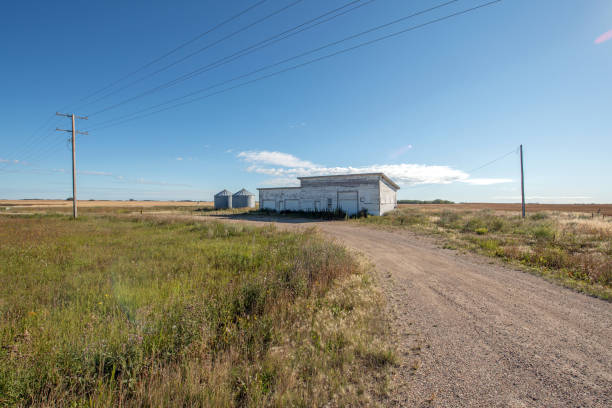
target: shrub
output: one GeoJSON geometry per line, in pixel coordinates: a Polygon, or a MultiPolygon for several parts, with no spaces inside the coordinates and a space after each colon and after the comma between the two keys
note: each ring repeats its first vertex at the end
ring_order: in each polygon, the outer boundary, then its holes
{"type": "Polygon", "coordinates": [[[426,217],[423,214],[415,212],[409,212],[403,211],[395,216],[395,223],[401,225],[415,225],[424,223],[426,221],[426,217]]]}
{"type": "Polygon", "coordinates": [[[478,239],[477,242],[480,248],[493,255],[498,256],[502,256],[505,254],[504,253],[501,247],[500,249],[500,242],[494,239],[478,239]]]}
{"type": "Polygon", "coordinates": [[[532,229],[531,234],[533,237],[539,240],[554,240],[555,236],[555,232],[551,226],[547,225],[539,225],[532,229]]]}
{"type": "Polygon", "coordinates": [[[485,228],[486,229],[484,220],[478,217],[473,217],[466,222],[462,230],[465,232],[476,232],[477,229],[485,228]]]}
{"type": "Polygon", "coordinates": [[[461,219],[461,215],[457,212],[448,210],[445,210],[440,213],[439,218],[436,223],[438,226],[446,228],[457,228],[459,223],[461,219]]]}

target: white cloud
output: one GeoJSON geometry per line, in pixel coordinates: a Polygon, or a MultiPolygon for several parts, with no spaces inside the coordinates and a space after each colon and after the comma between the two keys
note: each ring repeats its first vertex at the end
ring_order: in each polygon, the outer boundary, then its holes
{"type": "Polygon", "coordinates": [[[19,160],[15,160],[0,158],[0,163],[8,163],[19,164],[17,163],[25,164],[24,162],[19,160]]]}
{"type": "Polygon", "coordinates": [[[246,151],[238,153],[237,157],[241,158],[248,162],[262,164],[288,167],[309,168],[317,166],[311,162],[302,160],[290,154],[273,151],[246,151]]]}
{"type": "Polygon", "coordinates": [[[262,183],[263,185],[268,186],[289,186],[287,187],[299,186],[299,180],[296,178],[286,177],[288,178],[279,177],[278,178],[274,178],[266,180],[262,183]]]}
{"type": "Polygon", "coordinates": [[[176,159],[177,161],[181,161],[184,159],[181,157],[177,157],[176,159]]]}
{"type": "Polygon", "coordinates": [[[251,164],[246,171],[275,177],[266,183],[293,185],[297,183],[296,177],[303,177],[323,175],[369,173],[384,173],[396,182],[409,185],[424,184],[449,184],[455,182],[461,182],[476,185],[488,185],[511,182],[511,179],[499,178],[487,178],[471,179],[468,173],[448,166],[438,165],[411,164],[407,163],[351,167],[330,167],[320,166],[308,161],[302,160],[288,153],[264,151],[247,151],[238,153],[238,157],[251,164]]]}

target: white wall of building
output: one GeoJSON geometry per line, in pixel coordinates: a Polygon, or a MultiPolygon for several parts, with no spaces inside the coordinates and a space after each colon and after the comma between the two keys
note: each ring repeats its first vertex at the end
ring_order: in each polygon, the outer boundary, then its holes
{"type": "Polygon", "coordinates": [[[380,174],[366,174],[364,175],[336,176],[332,177],[312,177],[300,179],[302,187],[274,188],[265,188],[259,189],[259,202],[262,209],[281,211],[285,210],[318,211],[333,211],[340,208],[351,215],[359,211],[364,210],[373,215],[381,215],[396,208],[396,188],[387,182],[380,174]]]}
{"type": "Polygon", "coordinates": [[[397,194],[396,189],[391,186],[386,180],[380,178],[379,182],[380,200],[380,209],[381,215],[391,211],[397,207],[397,194]]]}

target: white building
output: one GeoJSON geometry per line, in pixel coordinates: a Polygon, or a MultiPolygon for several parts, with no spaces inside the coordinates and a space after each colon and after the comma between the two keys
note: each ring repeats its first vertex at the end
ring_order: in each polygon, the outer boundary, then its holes
{"type": "Polygon", "coordinates": [[[396,208],[397,204],[396,192],[401,188],[383,173],[369,173],[365,174],[334,175],[330,176],[299,177],[301,187],[258,188],[260,208],[279,211],[287,210],[298,211],[333,211],[338,207],[349,215],[353,215],[362,210],[366,210],[370,215],[382,215],[396,208]]]}

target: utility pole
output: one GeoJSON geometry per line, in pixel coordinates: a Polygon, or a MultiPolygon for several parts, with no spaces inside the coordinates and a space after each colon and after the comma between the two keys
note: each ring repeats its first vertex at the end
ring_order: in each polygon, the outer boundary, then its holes
{"type": "Polygon", "coordinates": [[[73,218],[76,219],[77,217],[77,203],[76,180],[76,163],[75,152],[76,134],[88,135],[88,132],[81,132],[76,129],[75,119],[80,119],[87,120],[87,117],[80,117],[73,114],[65,114],[57,112],[56,113],[57,116],[63,116],[71,118],[72,122],[72,129],[68,130],[56,128],[57,131],[63,131],[72,133],[71,141],[72,145],[72,165],[73,187],[73,218]]]}
{"type": "Polygon", "coordinates": [[[523,146],[521,143],[520,148],[520,153],[521,173],[521,183],[522,203],[522,218],[525,218],[525,201],[524,184],[524,180],[523,159],[523,146]]]}

